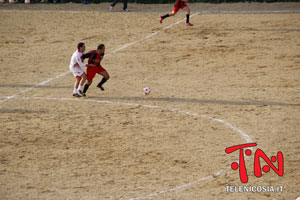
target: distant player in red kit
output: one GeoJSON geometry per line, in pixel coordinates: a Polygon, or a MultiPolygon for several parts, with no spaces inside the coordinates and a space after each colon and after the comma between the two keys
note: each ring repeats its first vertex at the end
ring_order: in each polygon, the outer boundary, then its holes
{"type": "Polygon", "coordinates": [[[172,11],[172,12],[163,16],[160,16],[160,23],[162,23],[164,19],[168,17],[173,16],[181,9],[185,10],[186,12],[186,26],[192,26],[194,25],[189,22],[190,12],[190,10],[186,3],[187,2],[190,0],[176,0],[176,2],[172,11]]]}
{"type": "Polygon", "coordinates": [[[83,96],[86,96],[86,93],[89,87],[92,83],[93,79],[97,73],[103,76],[102,80],[98,83],[97,87],[104,91],[103,85],[110,77],[106,70],[102,67],[100,63],[104,56],[105,49],[105,45],[104,44],[100,44],[97,48],[97,50],[94,50],[87,53],[83,55],[83,59],[88,58],[89,58],[88,63],[89,64],[94,66],[88,67],[87,68],[87,82],[84,87],[83,94],[83,96]]]}

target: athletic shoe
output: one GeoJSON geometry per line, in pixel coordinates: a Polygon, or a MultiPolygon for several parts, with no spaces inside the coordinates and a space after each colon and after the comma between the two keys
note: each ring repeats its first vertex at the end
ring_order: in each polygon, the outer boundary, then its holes
{"type": "Polygon", "coordinates": [[[186,23],[186,26],[194,26],[194,25],[190,23],[186,23]]]}
{"type": "Polygon", "coordinates": [[[80,90],[78,90],[79,95],[83,95],[83,92],[80,90]]]}
{"type": "Polygon", "coordinates": [[[104,91],[104,88],[101,86],[96,86],[99,88],[103,91],[104,91]]]}
{"type": "Polygon", "coordinates": [[[128,8],[127,8],[122,11],[127,12],[128,12],[128,8]]]}
{"type": "Polygon", "coordinates": [[[74,93],[73,96],[74,97],[81,97],[78,93],[74,93]]]}
{"type": "Polygon", "coordinates": [[[86,93],[83,93],[82,96],[85,97],[86,97],[86,93]]]}
{"type": "Polygon", "coordinates": [[[160,23],[164,22],[163,21],[163,16],[160,16],[160,23]]]}
{"type": "Polygon", "coordinates": [[[114,7],[110,6],[110,12],[112,12],[113,8],[114,7]]]}

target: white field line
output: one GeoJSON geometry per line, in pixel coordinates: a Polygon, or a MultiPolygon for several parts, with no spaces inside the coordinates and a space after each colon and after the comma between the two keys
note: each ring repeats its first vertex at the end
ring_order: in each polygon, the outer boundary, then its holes
{"type": "MultiPolygon", "coordinates": [[[[71,101],[84,102],[82,101],[89,102],[102,103],[123,105],[135,107],[141,107],[153,109],[162,109],[162,107],[158,106],[140,104],[136,103],[128,103],[112,101],[103,101],[90,99],[66,98],[60,98],[38,97],[18,97],[18,99],[27,100],[38,100],[61,101],[71,101]]],[[[191,186],[210,179],[214,177],[217,177],[221,175],[226,173],[226,171],[225,170],[221,170],[217,172],[212,174],[205,177],[200,178],[194,181],[184,184],[176,186],[172,188],[167,189],[152,193],[149,194],[141,197],[136,197],[128,199],[130,200],[140,200],[147,199],[171,192],[187,188],[191,186]]],[[[168,110],[173,112],[190,116],[193,116],[202,118],[214,121],[224,125],[236,132],[248,143],[252,143],[253,142],[248,134],[240,129],[236,126],[222,119],[215,118],[207,115],[202,115],[197,113],[179,110],[177,109],[171,109],[169,108],[168,110]]],[[[251,149],[253,148],[249,148],[247,149],[251,149]]],[[[225,151],[224,149],[224,153],[225,155],[225,151]]]]}
{"type": "MultiPolygon", "coordinates": [[[[66,71],[54,77],[39,83],[34,86],[31,87],[21,91],[13,95],[9,96],[5,96],[5,99],[1,100],[0,99],[0,103],[2,103],[8,101],[28,92],[38,87],[46,84],[57,79],[65,76],[70,73],[70,71],[66,71]]],[[[162,31],[157,31],[153,33],[152,33],[141,39],[127,44],[113,51],[112,53],[113,55],[114,54],[131,46],[137,43],[150,39],[154,36],[160,33],[162,31]]],[[[184,19],[179,21],[178,21],[168,26],[163,28],[162,30],[168,29],[184,21],[184,19]]],[[[199,14],[198,13],[196,13],[192,15],[190,16],[192,17],[199,14]]],[[[108,55],[106,56],[110,55],[112,54],[106,54],[108,55]]]]}
{"type": "MultiPolygon", "coordinates": [[[[151,38],[156,35],[160,33],[162,31],[157,31],[153,33],[146,36],[146,37],[141,39],[125,45],[119,48],[112,52],[113,54],[124,49],[128,48],[128,47],[133,45],[135,44],[151,38]]],[[[164,30],[169,29],[178,24],[184,21],[186,19],[181,19],[183,20],[180,20],[174,23],[169,25],[169,26],[164,27],[162,30],[164,30]]],[[[198,13],[195,13],[189,17],[195,17],[193,16],[198,15],[198,13]]]]}
{"type": "MultiPolygon", "coordinates": [[[[300,10],[284,10],[264,11],[232,11],[228,10],[230,11],[201,11],[197,12],[190,16],[192,17],[199,14],[219,14],[217,13],[224,14],[255,14],[276,13],[299,13],[300,11],[300,10]]],[[[26,93],[30,91],[39,86],[43,85],[66,75],[71,72],[67,71],[61,74],[60,74],[53,78],[51,78],[36,85],[30,88],[28,88],[19,92],[11,96],[6,96],[4,100],[0,100],[0,104],[1,103],[11,100],[9,99],[13,99],[18,96],[26,93]]],[[[46,13],[50,12],[51,13],[55,13],[59,12],[64,13],[99,13],[101,12],[79,11],[47,11],[39,10],[41,11],[35,10],[0,10],[0,12],[7,13],[15,13],[13,12],[28,13],[37,12],[46,13]]],[[[162,31],[158,31],[151,34],[140,40],[129,43],[113,51],[112,53],[115,53],[144,40],[150,39],[151,38],[156,35],[162,31]]],[[[181,20],[179,21],[174,23],[168,26],[163,28],[163,30],[168,29],[184,21],[185,20],[181,20]]],[[[129,12],[132,13],[136,13],[134,12],[129,12]]],[[[155,13],[159,13],[157,12],[152,12],[155,13]]],[[[138,13],[140,12],[135,12],[138,13]]]]}

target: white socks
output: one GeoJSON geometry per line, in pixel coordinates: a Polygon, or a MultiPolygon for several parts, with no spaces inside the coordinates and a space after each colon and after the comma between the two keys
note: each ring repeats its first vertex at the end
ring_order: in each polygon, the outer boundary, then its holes
{"type": "Polygon", "coordinates": [[[78,88],[79,89],[74,88],[73,93],[74,94],[75,94],[80,90],[82,90],[82,86],[80,84],[78,88]]]}
{"type": "Polygon", "coordinates": [[[82,90],[82,86],[80,85],[79,84],[78,90],[82,90]]]}

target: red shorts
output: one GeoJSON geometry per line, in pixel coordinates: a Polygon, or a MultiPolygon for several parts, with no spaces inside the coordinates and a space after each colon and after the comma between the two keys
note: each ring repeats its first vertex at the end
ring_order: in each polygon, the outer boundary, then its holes
{"type": "Polygon", "coordinates": [[[176,5],[173,9],[173,12],[176,13],[181,9],[184,9],[182,8],[187,7],[187,3],[186,5],[183,1],[180,6],[181,7],[176,7],[176,5]]]}
{"type": "Polygon", "coordinates": [[[87,67],[87,80],[91,81],[95,77],[96,73],[100,74],[102,72],[106,71],[101,65],[98,67],[87,67]]]}

